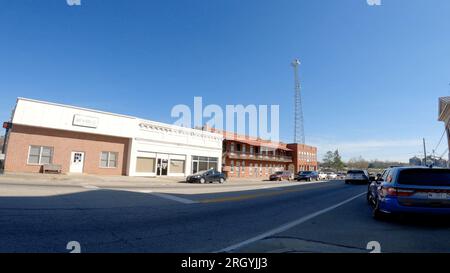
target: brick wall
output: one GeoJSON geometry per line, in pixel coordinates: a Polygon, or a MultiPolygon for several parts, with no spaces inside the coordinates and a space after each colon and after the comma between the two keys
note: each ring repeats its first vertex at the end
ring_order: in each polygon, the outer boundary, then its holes
{"type": "Polygon", "coordinates": [[[101,175],[126,175],[129,144],[130,139],[66,131],[25,126],[14,125],[10,133],[8,143],[6,155],[5,168],[5,172],[31,172],[36,173],[41,171],[41,166],[27,164],[28,154],[30,145],[53,147],[53,163],[62,165],[62,170],[64,174],[69,172],[72,151],[85,152],[84,166],[83,173],[101,175]],[[118,160],[117,168],[100,168],[100,156],[102,151],[109,152],[114,152],[118,153],[118,160]]]}

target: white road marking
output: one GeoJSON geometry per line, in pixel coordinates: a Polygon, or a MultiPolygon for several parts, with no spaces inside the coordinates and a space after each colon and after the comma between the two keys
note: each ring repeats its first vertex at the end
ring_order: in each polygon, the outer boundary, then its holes
{"type": "Polygon", "coordinates": [[[198,202],[188,199],[179,197],[172,195],[161,193],[152,192],[148,194],[160,197],[166,199],[178,202],[185,204],[193,204],[198,202]]]}
{"type": "Polygon", "coordinates": [[[215,252],[215,253],[228,252],[242,247],[249,244],[263,239],[290,229],[311,219],[328,212],[350,202],[366,194],[366,192],[359,194],[350,198],[339,203],[329,207],[308,215],[294,221],[285,224],[279,227],[244,241],[215,252]]]}
{"type": "Polygon", "coordinates": [[[100,188],[99,187],[91,185],[84,185],[81,187],[88,189],[96,190],[100,188]]]}

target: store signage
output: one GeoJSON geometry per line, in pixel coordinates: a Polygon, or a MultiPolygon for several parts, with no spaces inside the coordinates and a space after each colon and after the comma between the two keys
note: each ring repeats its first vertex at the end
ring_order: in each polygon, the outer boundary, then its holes
{"type": "Polygon", "coordinates": [[[75,114],[73,120],[73,125],[76,126],[91,128],[97,128],[98,126],[98,118],[94,117],[87,116],[75,114]]]}

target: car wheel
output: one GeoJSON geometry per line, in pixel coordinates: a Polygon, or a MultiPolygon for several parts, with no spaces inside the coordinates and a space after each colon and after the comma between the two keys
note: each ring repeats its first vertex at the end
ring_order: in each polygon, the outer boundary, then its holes
{"type": "Polygon", "coordinates": [[[370,206],[374,209],[375,207],[375,199],[372,193],[370,192],[368,192],[366,196],[367,201],[370,206]]]}
{"type": "Polygon", "coordinates": [[[201,178],[200,181],[201,184],[203,184],[207,181],[203,178],[201,178]]]}
{"type": "Polygon", "coordinates": [[[377,220],[385,220],[387,217],[386,213],[382,212],[379,207],[379,201],[375,199],[374,210],[373,208],[372,214],[373,218],[377,220]]]}
{"type": "Polygon", "coordinates": [[[220,178],[219,182],[222,184],[226,181],[225,180],[224,178],[220,178]]]}

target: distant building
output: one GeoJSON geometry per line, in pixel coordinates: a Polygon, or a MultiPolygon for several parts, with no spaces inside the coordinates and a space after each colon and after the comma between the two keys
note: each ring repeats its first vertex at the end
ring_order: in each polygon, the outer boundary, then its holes
{"type": "Polygon", "coordinates": [[[223,159],[222,157],[223,166],[222,171],[226,173],[229,177],[267,177],[277,171],[289,170],[294,173],[301,171],[314,171],[318,169],[317,156],[317,148],[302,144],[288,144],[281,142],[271,141],[249,136],[236,134],[231,132],[221,131],[210,128],[204,127],[203,130],[223,134],[224,139],[223,150],[223,159]]]}
{"type": "Polygon", "coordinates": [[[427,165],[431,165],[430,164],[436,167],[447,167],[448,165],[448,161],[442,158],[434,156],[427,156],[427,165]]]}
{"type": "Polygon", "coordinates": [[[422,165],[422,159],[416,156],[415,156],[409,159],[409,165],[414,166],[418,166],[422,165]]]}
{"type": "MultiPolygon", "coordinates": [[[[436,167],[447,167],[448,165],[448,161],[442,158],[430,155],[428,156],[427,157],[427,165],[432,165],[436,167]]],[[[425,165],[424,162],[423,158],[420,158],[416,156],[413,157],[409,159],[409,165],[414,166],[418,166],[425,165]]]]}

